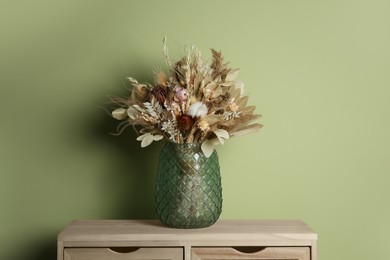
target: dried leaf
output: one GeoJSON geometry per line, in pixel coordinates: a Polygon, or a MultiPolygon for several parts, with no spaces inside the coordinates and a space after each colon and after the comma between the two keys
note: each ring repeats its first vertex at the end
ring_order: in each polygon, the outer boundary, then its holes
{"type": "Polygon", "coordinates": [[[219,141],[223,146],[224,143],[224,139],[229,139],[229,134],[226,130],[222,129],[217,129],[213,131],[214,133],[217,137],[219,141]]]}
{"type": "Polygon", "coordinates": [[[209,140],[207,140],[202,143],[201,148],[202,152],[204,153],[207,158],[209,158],[213,152],[214,150],[214,145],[213,141],[209,140]]]}
{"type": "Polygon", "coordinates": [[[162,139],[163,137],[163,135],[154,135],[153,138],[154,141],[158,141],[162,139]]]}
{"type": "Polygon", "coordinates": [[[194,82],[193,86],[194,84],[193,92],[194,96],[197,96],[198,91],[200,86],[203,79],[203,75],[200,73],[199,73],[195,76],[194,81],[194,82]]]}
{"type": "Polygon", "coordinates": [[[225,79],[225,81],[229,82],[234,81],[235,81],[239,74],[239,69],[234,69],[230,71],[227,75],[225,79]]]}
{"type": "Polygon", "coordinates": [[[232,136],[240,136],[256,132],[260,130],[263,126],[263,125],[256,123],[241,128],[231,133],[232,136]]]}
{"type": "Polygon", "coordinates": [[[242,110],[243,113],[252,114],[254,111],[256,107],[254,106],[246,106],[248,107],[244,107],[242,110]]]}
{"type": "Polygon", "coordinates": [[[221,123],[220,126],[229,127],[229,128],[232,127],[238,123],[233,119],[229,120],[228,120],[221,123]]]}
{"type": "Polygon", "coordinates": [[[138,141],[142,141],[147,135],[150,135],[150,133],[147,133],[143,134],[139,136],[138,136],[136,140],[138,141]]]}
{"type": "Polygon", "coordinates": [[[138,85],[139,84],[137,80],[131,77],[127,77],[128,80],[134,85],[138,85]]]}
{"type": "Polygon", "coordinates": [[[143,148],[149,145],[154,141],[157,141],[162,139],[164,137],[161,135],[153,135],[150,133],[146,133],[140,136],[135,140],[140,141],[141,141],[141,147],[143,148]]]}
{"type": "Polygon", "coordinates": [[[235,85],[235,83],[231,81],[227,81],[229,82],[224,82],[220,83],[221,86],[228,87],[235,85]]]}
{"type": "Polygon", "coordinates": [[[213,100],[214,99],[220,96],[221,94],[222,96],[222,88],[219,86],[217,86],[214,91],[212,95],[213,100]]]}
{"type": "Polygon", "coordinates": [[[245,107],[247,103],[249,98],[248,96],[243,96],[245,97],[241,97],[235,102],[238,107],[239,105],[240,110],[241,109],[245,107]]]}
{"type": "Polygon", "coordinates": [[[134,120],[137,119],[137,118],[139,114],[138,110],[135,108],[139,108],[140,110],[139,106],[134,105],[134,106],[135,107],[131,106],[127,109],[127,114],[130,118],[134,120]]]}
{"type": "Polygon", "coordinates": [[[119,108],[115,110],[112,113],[113,118],[118,119],[116,120],[121,120],[126,118],[127,116],[126,109],[124,108],[119,108]]]}
{"type": "Polygon", "coordinates": [[[244,92],[244,82],[240,81],[242,80],[237,80],[235,83],[235,87],[236,89],[240,89],[240,92],[242,96],[244,92]]]}
{"type": "Polygon", "coordinates": [[[149,133],[150,134],[146,136],[142,139],[141,146],[143,148],[149,145],[153,142],[153,136],[149,133]]]}
{"type": "Polygon", "coordinates": [[[235,90],[231,90],[231,100],[234,100],[235,101],[239,99],[241,94],[239,89],[233,89],[235,90]]]}
{"type": "Polygon", "coordinates": [[[208,124],[211,125],[216,123],[221,120],[222,115],[221,117],[221,115],[207,115],[202,119],[206,121],[207,121],[208,124]]]}

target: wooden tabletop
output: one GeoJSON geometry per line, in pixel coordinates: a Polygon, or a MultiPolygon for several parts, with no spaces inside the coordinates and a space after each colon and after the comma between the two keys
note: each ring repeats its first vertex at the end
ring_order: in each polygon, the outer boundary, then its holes
{"type": "Polygon", "coordinates": [[[272,245],[295,246],[307,245],[309,246],[317,241],[317,234],[308,226],[304,222],[296,220],[218,220],[212,227],[197,229],[176,229],[163,226],[159,221],[155,220],[77,220],[69,224],[58,236],[58,241],[64,245],[75,246],[108,246],[113,243],[127,245],[131,244],[135,246],[147,243],[154,246],[181,245],[185,245],[189,243],[193,245],[205,245],[216,246],[229,244],[238,246],[243,245],[272,245]]]}

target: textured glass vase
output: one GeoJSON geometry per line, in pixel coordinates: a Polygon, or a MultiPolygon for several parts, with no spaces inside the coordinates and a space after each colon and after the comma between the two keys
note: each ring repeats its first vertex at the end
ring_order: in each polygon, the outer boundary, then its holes
{"type": "Polygon", "coordinates": [[[200,228],[207,227],[215,223],[221,214],[222,208],[222,192],[220,170],[217,153],[216,151],[208,158],[202,153],[200,144],[185,144],[167,143],[161,151],[159,159],[156,178],[155,201],[156,212],[161,222],[169,227],[178,228],[200,228]]]}

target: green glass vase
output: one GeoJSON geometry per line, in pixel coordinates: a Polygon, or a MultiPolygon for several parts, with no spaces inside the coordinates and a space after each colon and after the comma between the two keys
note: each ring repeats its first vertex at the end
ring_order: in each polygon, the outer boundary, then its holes
{"type": "Polygon", "coordinates": [[[183,228],[187,229],[208,227],[215,223],[221,214],[222,208],[222,191],[220,170],[217,153],[215,150],[209,158],[206,158],[201,149],[201,145],[196,143],[187,144],[167,143],[162,149],[160,154],[157,171],[155,191],[155,206],[157,214],[160,220],[164,225],[175,228],[183,228]]]}

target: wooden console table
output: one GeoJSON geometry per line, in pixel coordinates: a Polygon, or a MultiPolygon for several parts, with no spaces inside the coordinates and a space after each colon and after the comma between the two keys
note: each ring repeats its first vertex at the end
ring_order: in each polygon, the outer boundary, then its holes
{"type": "Polygon", "coordinates": [[[58,236],[58,255],[57,260],[132,260],[136,259],[145,260],[170,260],[221,260],[274,259],[317,260],[317,234],[302,221],[254,221],[220,220],[211,227],[200,229],[174,229],[163,226],[158,221],[150,220],[90,220],[88,221],[75,221],[68,225],[58,236]]]}

